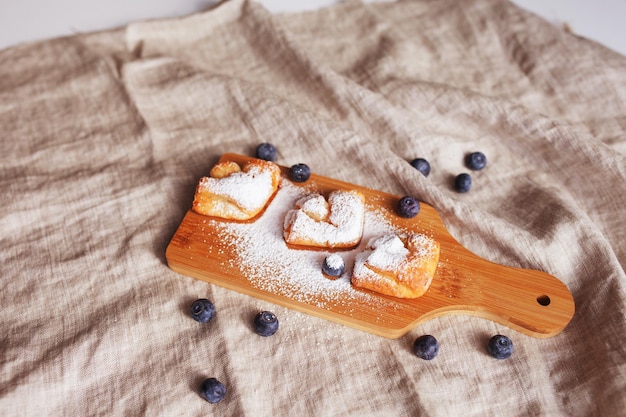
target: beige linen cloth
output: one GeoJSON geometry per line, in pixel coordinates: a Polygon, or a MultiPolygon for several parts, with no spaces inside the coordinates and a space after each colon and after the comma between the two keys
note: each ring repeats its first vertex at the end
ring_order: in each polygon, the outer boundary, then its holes
{"type": "Polygon", "coordinates": [[[626,416],[626,58],[553,25],[502,0],[419,0],[368,4],[352,2],[306,13],[273,15],[257,2],[232,1],[181,19],[141,22],[118,29],[21,45],[0,51],[0,158],[2,320],[0,414],[4,416],[461,416],[626,416]],[[546,271],[564,281],[576,300],[576,315],[563,332],[549,339],[534,338],[478,317],[448,316],[424,322],[398,341],[375,336],[174,273],[166,266],[165,249],[191,203],[196,182],[226,151],[250,155],[261,141],[276,144],[280,165],[306,163],[318,174],[399,195],[412,194],[435,207],[454,236],[470,250],[496,263],[546,271]],[[488,155],[487,169],[473,173],[473,189],[464,195],[454,192],[450,180],[465,169],[463,156],[477,149],[488,155]],[[260,308],[275,311],[282,325],[274,337],[255,336],[249,320],[260,308]],[[512,358],[498,362],[485,352],[486,339],[499,332],[510,336],[516,346],[512,358]],[[413,355],[412,341],[421,334],[435,334],[441,345],[439,356],[430,362],[413,355]],[[204,327],[189,318],[188,305],[199,296],[213,300],[217,317],[204,327]],[[216,377],[228,387],[225,400],[211,405],[199,396],[199,384],[205,377],[216,377]],[[426,179],[408,164],[416,156],[429,159],[433,171],[426,179]]]}

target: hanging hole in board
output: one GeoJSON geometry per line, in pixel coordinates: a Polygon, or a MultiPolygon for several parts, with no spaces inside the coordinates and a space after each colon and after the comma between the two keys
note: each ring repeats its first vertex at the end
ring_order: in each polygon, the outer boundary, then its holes
{"type": "Polygon", "coordinates": [[[537,302],[542,306],[548,306],[551,302],[550,297],[547,295],[539,295],[541,296],[537,297],[537,302]]]}

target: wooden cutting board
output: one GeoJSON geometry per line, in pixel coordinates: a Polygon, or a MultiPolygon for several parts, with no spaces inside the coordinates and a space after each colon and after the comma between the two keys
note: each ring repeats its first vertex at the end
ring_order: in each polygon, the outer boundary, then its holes
{"type": "MultiPolygon", "coordinates": [[[[542,338],[554,336],[564,329],[573,316],[575,308],[572,295],[560,280],[542,271],[514,268],[496,264],[481,258],[461,246],[446,229],[440,217],[432,206],[422,203],[420,212],[414,219],[405,219],[395,215],[395,207],[399,197],[313,174],[305,184],[295,184],[287,180],[287,167],[281,167],[286,187],[281,188],[261,216],[250,222],[233,222],[212,218],[188,211],[166,250],[168,265],[173,271],[218,285],[283,306],[388,338],[399,338],[422,322],[440,316],[455,314],[471,315],[489,319],[531,336],[542,338]],[[381,219],[399,230],[425,233],[439,242],[441,247],[439,263],[431,285],[424,295],[416,299],[401,299],[354,288],[349,283],[349,275],[333,282],[321,274],[321,261],[329,252],[292,248],[279,241],[283,230],[262,230],[268,227],[280,229],[280,217],[288,209],[280,206],[285,192],[303,189],[324,193],[338,189],[362,191],[366,198],[366,217],[365,232],[369,231],[367,218],[381,219]],[[252,256],[249,248],[264,248],[252,256]],[[276,259],[283,259],[286,265],[276,264],[276,259]]],[[[358,248],[339,252],[346,257],[348,270],[352,267],[348,261],[363,249],[363,241],[358,248]]],[[[221,159],[244,163],[249,157],[226,153],[221,159]]]]}

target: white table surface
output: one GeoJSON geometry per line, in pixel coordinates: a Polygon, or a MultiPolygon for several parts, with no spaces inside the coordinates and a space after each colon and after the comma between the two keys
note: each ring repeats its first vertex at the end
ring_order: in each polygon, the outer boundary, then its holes
{"type": "MultiPolygon", "coordinates": [[[[192,1],[170,0],[109,0],[105,1],[83,0],[0,0],[0,49],[20,43],[83,32],[101,30],[123,26],[135,20],[174,17],[182,16],[202,10],[213,4],[216,0],[198,0],[192,1]]],[[[517,4],[559,25],[567,23],[576,34],[595,40],[626,56],[626,0],[512,0],[517,4]]],[[[259,0],[272,12],[309,10],[337,3],[338,0],[259,0]]]]}

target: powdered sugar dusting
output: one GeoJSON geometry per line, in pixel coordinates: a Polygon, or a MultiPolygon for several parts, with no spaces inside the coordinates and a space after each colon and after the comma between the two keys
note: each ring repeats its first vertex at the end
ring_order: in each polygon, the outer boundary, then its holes
{"type": "Polygon", "coordinates": [[[318,221],[323,221],[327,220],[330,212],[328,204],[322,195],[311,195],[301,199],[296,203],[296,207],[300,207],[304,213],[308,215],[312,218],[318,221]]]}
{"type": "Polygon", "coordinates": [[[341,255],[335,253],[326,257],[325,260],[328,266],[333,269],[337,269],[342,268],[345,264],[345,262],[341,256],[341,255]]]}
{"type": "Polygon", "coordinates": [[[345,191],[334,191],[329,195],[328,202],[320,195],[308,196],[297,201],[294,208],[288,211],[285,217],[284,227],[285,231],[285,238],[289,243],[314,245],[319,246],[349,246],[358,242],[363,232],[364,214],[364,204],[361,196],[353,192],[345,191]]]}
{"type": "Polygon", "coordinates": [[[210,220],[224,245],[231,245],[236,258],[228,261],[230,267],[237,267],[253,287],[300,302],[326,309],[331,309],[335,306],[366,305],[374,309],[397,309],[396,303],[354,288],[350,282],[351,268],[358,253],[364,251],[365,245],[372,237],[397,233],[395,226],[388,221],[380,211],[366,207],[364,214],[364,234],[359,246],[351,250],[346,250],[335,253],[343,258],[347,269],[342,276],[334,280],[328,279],[322,272],[323,259],[331,253],[323,250],[292,249],[288,247],[283,236],[283,225],[286,214],[297,202],[311,192],[284,180],[273,200],[262,215],[252,223],[235,223],[210,220]]]}
{"type": "Polygon", "coordinates": [[[369,265],[375,268],[390,271],[397,270],[407,258],[409,251],[397,235],[387,235],[373,239],[368,244],[368,248],[373,249],[372,253],[368,256],[367,261],[369,265]]]}
{"type": "Polygon", "coordinates": [[[199,181],[199,187],[219,196],[223,196],[236,203],[238,206],[247,211],[254,211],[264,206],[267,201],[274,191],[272,185],[272,172],[269,170],[264,170],[257,166],[253,166],[246,172],[242,171],[234,172],[227,176],[222,178],[204,177],[199,181]]]}
{"type": "MultiPolygon", "coordinates": [[[[379,288],[381,281],[387,281],[392,288],[401,288],[406,285],[417,296],[421,295],[419,284],[427,288],[435,270],[430,271],[431,262],[436,262],[440,253],[435,241],[420,233],[415,233],[407,236],[388,235],[372,239],[367,245],[367,249],[357,255],[354,266],[353,275],[358,282],[358,286],[374,289],[379,288]],[[417,277],[425,280],[414,287],[412,285],[413,271],[419,271],[417,277]]],[[[400,294],[405,291],[397,291],[391,288],[387,294],[400,294]]]]}

